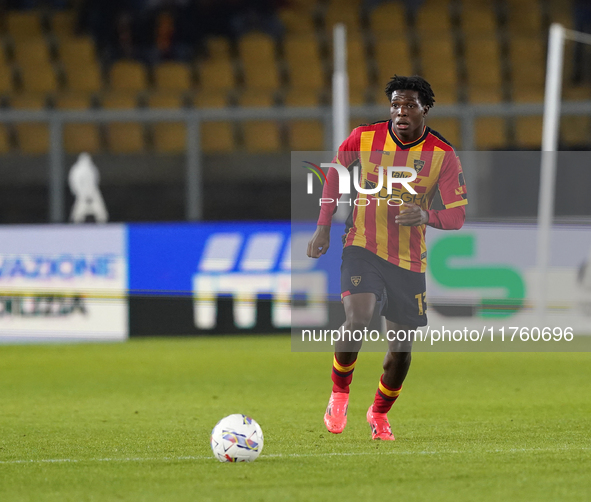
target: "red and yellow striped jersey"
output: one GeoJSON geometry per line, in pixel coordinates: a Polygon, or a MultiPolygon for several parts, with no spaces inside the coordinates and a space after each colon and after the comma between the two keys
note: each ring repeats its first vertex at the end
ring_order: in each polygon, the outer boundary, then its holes
{"type": "MultiPolygon", "coordinates": [[[[417,204],[423,209],[429,209],[438,188],[444,205],[448,209],[467,204],[466,189],[461,165],[452,146],[436,132],[426,126],[420,138],[410,143],[403,143],[394,132],[390,120],[357,127],[343,143],[339,149],[336,161],[351,170],[355,165],[360,166],[359,187],[375,189],[380,183],[379,174],[381,170],[383,186],[376,194],[358,194],[348,221],[344,246],[361,246],[401,268],[417,272],[426,272],[426,252],[425,235],[426,225],[414,226],[403,226],[395,223],[395,218],[399,213],[401,201],[417,204]],[[413,168],[417,174],[416,179],[408,184],[418,193],[412,194],[402,184],[393,183],[391,193],[387,194],[386,171],[388,166],[413,168]]],[[[327,217],[321,213],[318,224],[326,224],[322,219],[327,217]]],[[[332,212],[334,208],[321,208],[332,212]]],[[[331,189],[325,184],[325,191],[331,189]]],[[[400,177],[406,176],[401,172],[400,177]]]]}

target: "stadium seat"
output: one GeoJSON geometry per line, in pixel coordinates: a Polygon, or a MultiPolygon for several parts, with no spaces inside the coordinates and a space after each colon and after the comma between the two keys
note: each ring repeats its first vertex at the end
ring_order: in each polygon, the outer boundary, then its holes
{"type": "Polygon", "coordinates": [[[424,37],[421,41],[421,59],[422,75],[432,86],[435,90],[439,86],[458,86],[457,62],[455,55],[453,40],[450,36],[445,35],[440,37],[424,37]]]}
{"type": "MultiPolygon", "coordinates": [[[[379,88],[383,89],[387,83],[395,74],[403,76],[414,75],[414,71],[410,48],[406,37],[402,36],[381,36],[375,40],[374,49],[374,59],[376,66],[377,83],[379,88]]],[[[387,5],[396,5],[394,4],[384,4],[387,5]]]]}
{"type": "Polygon", "coordinates": [[[319,47],[315,37],[311,36],[287,35],[284,44],[284,56],[289,73],[289,78],[290,86],[299,88],[316,89],[322,88],[324,84],[324,77],[319,47]]]}
{"type": "Polygon", "coordinates": [[[477,149],[482,150],[502,149],[506,147],[507,143],[506,134],[506,120],[501,117],[478,117],[475,121],[474,138],[477,149]]]}
{"type": "Polygon", "coordinates": [[[494,3],[487,0],[463,0],[461,4],[461,20],[462,30],[465,36],[476,36],[478,37],[495,35],[497,28],[496,14],[494,8],[494,3]]]}
{"type": "MultiPolygon", "coordinates": [[[[320,151],[324,149],[324,129],[321,120],[291,120],[288,124],[288,140],[290,151],[320,151]]],[[[319,105],[318,97],[312,93],[298,89],[293,89],[285,95],[284,106],[294,107],[301,106],[314,107],[319,105]]]]}
{"type": "Polygon", "coordinates": [[[576,147],[589,146],[591,141],[590,132],[591,134],[591,122],[589,117],[584,115],[572,116],[565,115],[561,117],[560,132],[561,142],[570,147],[576,147]]]}
{"type": "Polygon", "coordinates": [[[11,37],[13,41],[28,39],[43,36],[43,31],[41,15],[37,10],[30,10],[28,11],[9,11],[6,16],[6,22],[7,34],[11,37]]]}
{"type": "MultiPolygon", "coordinates": [[[[49,149],[49,129],[46,123],[40,123],[22,122],[15,124],[18,146],[21,153],[37,155],[46,153],[49,149]]],[[[41,110],[45,108],[45,97],[39,94],[22,94],[14,96],[11,100],[11,108],[17,110],[41,110]]]]}
{"type": "Polygon", "coordinates": [[[544,99],[544,89],[543,85],[533,86],[518,85],[513,87],[512,92],[512,101],[516,103],[543,103],[544,99]]]}
{"type": "Polygon", "coordinates": [[[147,89],[148,85],[148,78],[145,66],[140,62],[128,60],[122,60],[114,63],[111,67],[109,73],[109,78],[110,88],[114,91],[122,91],[126,92],[131,91],[143,91],[147,89]]]}
{"type": "Polygon", "coordinates": [[[218,90],[222,89],[227,91],[235,87],[235,79],[233,63],[230,60],[210,58],[200,62],[198,66],[199,70],[199,85],[201,89],[218,90]]]}
{"type": "Polygon", "coordinates": [[[283,8],[279,10],[278,15],[282,22],[288,35],[293,34],[307,34],[311,36],[314,34],[314,22],[312,13],[309,9],[303,8],[296,8],[289,6],[290,7],[283,8]]]}
{"type": "Polygon", "coordinates": [[[344,24],[347,30],[348,35],[358,34],[360,31],[360,2],[352,1],[343,2],[338,0],[330,0],[324,16],[324,22],[325,28],[329,36],[332,36],[334,25],[338,23],[344,24]]]}
{"type": "Polygon", "coordinates": [[[457,150],[461,150],[461,143],[460,124],[459,120],[455,118],[433,117],[429,117],[426,121],[426,125],[439,133],[457,150]]]}
{"type": "Polygon", "coordinates": [[[545,79],[545,54],[544,43],[540,37],[519,37],[515,36],[510,40],[509,51],[513,86],[538,87],[543,86],[545,79]]]}
{"type": "Polygon", "coordinates": [[[464,50],[468,85],[473,86],[496,86],[501,87],[502,83],[501,53],[499,44],[495,35],[490,36],[473,36],[465,37],[464,44],[464,50]]]}
{"type": "Polygon", "coordinates": [[[417,13],[416,20],[416,28],[420,39],[425,36],[434,37],[448,37],[452,32],[450,12],[450,0],[428,0],[422,4],[417,13]]]}
{"type": "Polygon", "coordinates": [[[227,37],[217,36],[207,37],[206,44],[206,48],[208,56],[213,58],[220,59],[231,59],[231,48],[230,41],[227,37]]]}
{"type": "MultiPolygon", "coordinates": [[[[155,123],[151,126],[153,138],[153,144],[155,152],[164,153],[183,153],[186,149],[186,126],[184,122],[163,122],[161,123],[155,123]]],[[[148,107],[155,109],[180,109],[182,106],[182,97],[177,93],[170,93],[163,92],[150,95],[148,99],[148,107]]]]}
{"type": "MultiPolygon", "coordinates": [[[[260,153],[275,152],[281,150],[281,141],[279,124],[273,120],[254,120],[252,121],[246,121],[241,123],[245,149],[250,153],[260,153]]],[[[269,107],[273,106],[273,97],[269,92],[252,90],[244,92],[240,97],[239,105],[245,107],[269,107]]]]}
{"type": "Polygon", "coordinates": [[[77,66],[82,66],[92,61],[97,61],[97,56],[94,41],[89,37],[77,37],[59,40],[59,57],[66,71],[77,66]]]}
{"type": "Polygon", "coordinates": [[[238,47],[241,60],[243,65],[244,81],[247,88],[256,89],[277,89],[280,83],[278,70],[275,58],[275,43],[272,37],[266,34],[258,32],[253,32],[242,36],[238,42],[238,47]]]}
{"type": "MultiPolygon", "coordinates": [[[[63,131],[63,139],[65,151],[70,154],[77,154],[82,152],[95,153],[101,151],[101,145],[99,128],[96,124],[88,123],[77,123],[65,123],[63,131]]],[[[55,100],[56,108],[62,110],[86,110],[92,108],[91,100],[87,94],[69,93],[57,96],[55,100]]]]}
{"type": "Polygon", "coordinates": [[[57,11],[52,15],[51,22],[51,30],[54,36],[61,38],[75,37],[76,33],[77,18],[78,14],[75,10],[60,10],[62,11],[57,11]]]}
{"type": "Polygon", "coordinates": [[[4,63],[0,63],[0,96],[9,96],[14,92],[14,88],[13,73],[11,68],[8,64],[4,63]]]}
{"type": "Polygon", "coordinates": [[[191,72],[189,66],[180,62],[167,62],[157,65],[154,69],[154,80],[155,88],[159,91],[175,91],[180,92],[189,91],[192,86],[191,72]]]}
{"type": "Polygon", "coordinates": [[[435,100],[436,105],[450,105],[458,103],[458,87],[453,85],[445,85],[438,85],[434,88],[435,100]]]}
{"type": "Polygon", "coordinates": [[[543,121],[541,116],[524,116],[515,118],[515,142],[517,147],[528,149],[539,150],[540,148],[542,136],[542,127],[543,121]]]}
{"type": "MultiPolygon", "coordinates": [[[[231,152],[235,149],[234,125],[230,122],[226,121],[212,122],[208,121],[201,124],[201,147],[204,153],[216,153],[231,152]]],[[[214,90],[201,91],[197,94],[194,100],[195,106],[199,108],[222,108],[228,105],[226,92],[222,90],[214,90]]]]}
{"type": "Polygon", "coordinates": [[[543,28],[542,11],[540,2],[537,0],[507,0],[506,4],[507,8],[506,16],[508,32],[510,36],[525,36],[538,37],[542,34],[543,28]]]}
{"type": "Polygon", "coordinates": [[[83,66],[72,66],[65,72],[66,84],[67,90],[78,92],[83,92],[91,94],[100,92],[103,86],[102,81],[102,77],[100,67],[96,61],[90,61],[83,66]]]}
{"type": "Polygon", "coordinates": [[[369,15],[369,22],[370,28],[377,41],[383,37],[396,38],[406,37],[407,27],[404,5],[400,2],[384,2],[373,8],[369,15]]]}
{"type": "MultiPolygon", "coordinates": [[[[107,124],[106,131],[107,147],[111,153],[137,153],[144,151],[144,129],[142,123],[130,122],[115,122],[107,124]]],[[[136,108],[137,104],[136,93],[113,92],[105,96],[102,101],[103,108],[112,110],[116,109],[121,110],[136,108]]]]}
{"type": "Polygon", "coordinates": [[[43,93],[47,94],[57,92],[59,86],[56,73],[52,65],[48,62],[44,63],[40,63],[34,66],[24,66],[20,68],[20,78],[23,91],[29,93],[43,93]]]}
{"type": "Polygon", "coordinates": [[[497,85],[490,86],[488,85],[476,85],[472,86],[468,86],[466,90],[467,101],[472,104],[496,104],[503,101],[503,90],[501,86],[497,85]]]}
{"type": "Polygon", "coordinates": [[[44,37],[37,37],[34,38],[19,40],[13,45],[14,61],[21,67],[30,66],[34,67],[41,63],[43,65],[51,62],[51,57],[49,47],[44,37]]]}

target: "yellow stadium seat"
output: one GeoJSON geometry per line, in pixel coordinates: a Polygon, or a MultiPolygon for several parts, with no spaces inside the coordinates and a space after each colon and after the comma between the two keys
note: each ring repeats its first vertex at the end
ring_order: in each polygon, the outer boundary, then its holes
{"type": "Polygon", "coordinates": [[[318,93],[306,89],[296,88],[292,88],[285,94],[284,101],[284,105],[291,107],[303,106],[310,107],[314,107],[319,105],[319,100],[318,93]]]}
{"type": "Polygon", "coordinates": [[[545,78],[545,51],[543,42],[540,37],[513,37],[510,41],[509,49],[513,87],[514,86],[540,86],[544,84],[545,78]]]}
{"type": "Polygon", "coordinates": [[[560,134],[562,142],[568,146],[588,146],[591,141],[590,117],[584,115],[574,116],[565,115],[561,117],[560,134]]]}
{"type": "Polygon", "coordinates": [[[505,148],[507,144],[506,133],[506,122],[504,118],[500,117],[479,117],[475,119],[474,138],[477,149],[482,150],[501,149],[505,148]]]}
{"type": "Polygon", "coordinates": [[[231,48],[230,41],[227,37],[217,36],[209,37],[206,42],[207,53],[209,57],[217,59],[231,59],[231,48]]]}
{"type": "Polygon", "coordinates": [[[279,86],[279,74],[275,59],[275,47],[274,40],[269,35],[258,32],[253,32],[242,36],[238,43],[239,54],[243,64],[244,81],[247,88],[260,89],[277,89],[279,86]]]}
{"type": "Polygon", "coordinates": [[[234,88],[235,84],[235,79],[233,63],[229,60],[210,58],[199,63],[199,83],[201,88],[213,90],[218,89],[229,90],[234,88]]]}
{"type": "Polygon", "coordinates": [[[48,44],[44,37],[37,37],[16,42],[13,47],[15,62],[20,66],[35,66],[39,64],[47,64],[51,62],[51,58],[48,44]]]}
{"type": "Polygon", "coordinates": [[[73,66],[65,73],[67,88],[72,91],[91,93],[98,93],[102,88],[102,77],[99,65],[94,61],[89,61],[88,63],[82,66],[73,66]]]}
{"type": "Polygon", "coordinates": [[[523,116],[515,118],[515,141],[516,145],[522,148],[535,150],[539,150],[540,148],[542,136],[542,125],[543,121],[541,116],[523,116]]]}
{"type": "Polygon", "coordinates": [[[442,36],[440,37],[424,37],[421,42],[421,59],[422,75],[432,86],[435,90],[438,86],[458,86],[457,62],[455,55],[453,40],[450,36],[442,36]]]}
{"type": "MultiPolygon", "coordinates": [[[[235,150],[235,141],[234,128],[232,123],[227,121],[212,122],[208,121],[201,123],[201,146],[204,153],[215,153],[230,152],[235,150]]],[[[214,90],[202,91],[197,94],[194,101],[195,106],[199,108],[222,108],[228,106],[227,94],[224,90],[214,90]]]]}
{"type": "Polygon", "coordinates": [[[54,35],[60,38],[73,37],[76,35],[77,13],[75,10],[63,10],[61,11],[56,11],[53,15],[51,21],[51,30],[54,35]]]}
{"type": "MultiPolygon", "coordinates": [[[[15,124],[15,127],[19,149],[22,153],[35,155],[44,154],[49,150],[49,129],[46,123],[42,123],[21,122],[15,124]]],[[[11,100],[11,107],[16,110],[41,110],[45,108],[45,97],[38,94],[23,94],[14,96],[11,100]]]]}
{"type": "Polygon", "coordinates": [[[322,123],[317,120],[293,120],[288,125],[288,135],[289,147],[291,151],[320,151],[324,150],[324,131],[322,123]]]}
{"type": "Polygon", "coordinates": [[[459,120],[455,118],[433,117],[429,117],[426,122],[426,125],[436,131],[448,141],[457,150],[461,150],[461,143],[460,124],[459,120]]]}
{"type": "Polygon", "coordinates": [[[540,85],[541,86],[530,86],[530,87],[523,85],[521,86],[515,85],[512,90],[512,101],[519,103],[544,103],[544,87],[540,85]]]}
{"type": "Polygon", "coordinates": [[[501,86],[495,85],[491,86],[487,85],[475,85],[467,87],[467,98],[469,103],[476,104],[496,104],[503,101],[503,91],[501,86]]]}
{"type": "Polygon", "coordinates": [[[81,37],[69,38],[60,40],[59,47],[59,57],[66,70],[69,70],[70,68],[86,64],[97,61],[97,56],[94,41],[89,37],[81,37]]]}
{"type": "MultiPolygon", "coordinates": [[[[322,150],[324,146],[324,129],[321,121],[317,120],[293,120],[288,123],[288,138],[290,151],[315,151],[322,150]]],[[[284,104],[291,107],[304,106],[311,107],[318,106],[319,103],[318,96],[311,92],[300,89],[291,89],[285,96],[284,104]]]]}
{"type": "Polygon", "coordinates": [[[395,37],[400,38],[406,36],[407,28],[406,18],[404,6],[402,2],[394,2],[388,1],[380,4],[371,11],[369,15],[369,21],[371,29],[375,37],[395,37]]]}
{"type": "Polygon", "coordinates": [[[25,66],[20,68],[20,77],[23,91],[30,93],[52,93],[57,92],[59,86],[58,83],[57,76],[53,67],[49,62],[33,66],[25,66]]]}
{"type": "Polygon", "coordinates": [[[8,129],[5,124],[0,124],[0,154],[8,153],[11,149],[10,142],[10,135],[8,129]]]}
{"type": "Polygon", "coordinates": [[[143,91],[147,89],[148,83],[147,71],[144,65],[140,62],[127,60],[122,60],[114,63],[111,68],[109,73],[110,77],[110,86],[113,91],[143,91]]]}
{"type": "Polygon", "coordinates": [[[457,93],[459,89],[453,85],[437,85],[434,91],[436,104],[443,105],[447,105],[456,104],[458,99],[457,93]]]}
{"type": "MultiPolygon", "coordinates": [[[[113,153],[137,153],[144,150],[144,129],[142,124],[134,122],[116,122],[107,124],[106,129],[106,138],[109,151],[113,153]]],[[[116,109],[123,110],[136,108],[137,103],[136,94],[132,93],[115,92],[107,95],[103,98],[102,103],[103,108],[108,109],[116,109]]]]}
{"type": "Polygon", "coordinates": [[[476,85],[501,86],[502,82],[501,54],[499,44],[495,35],[490,36],[474,36],[466,37],[464,43],[465,59],[468,85],[476,85]]]}
{"type": "Polygon", "coordinates": [[[36,11],[9,11],[6,16],[6,22],[7,32],[14,41],[21,40],[43,36],[43,31],[40,12],[36,11]]]}
{"type": "Polygon", "coordinates": [[[288,34],[307,34],[312,36],[314,32],[314,23],[312,13],[307,9],[302,9],[287,7],[289,8],[283,8],[279,10],[278,14],[288,34]]]}
{"type": "Polygon", "coordinates": [[[155,67],[154,72],[154,80],[156,89],[160,91],[188,91],[191,87],[191,74],[189,66],[180,62],[164,62],[155,67]]]}
{"type": "Polygon", "coordinates": [[[358,2],[344,2],[337,0],[332,0],[329,4],[324,19],[325,27],[329,35],[332,36],[334,25],[338,23],[344,24],[346,27],[348,35],[358,34],[360,30],[360,6],[358,2]]]}
{"type": "Polygon", "coordinates": [[[506,16],[509,35],[526,36],[538,37],[542,34],[543,28],[542,9],[539,1],[515,0],[509,0],[507,3],[507,12],[506,16]]]}
{"type": "Polygon", "coordinates": [[[318,44],[314,37],[308,36],[289,36],[288,34],[284,42],[284,55],[289,71],[289,80],[292,87],[312,89],[319,89],[323,87],[324,83],[324,77],[318,44]]]}
{"type": "MultiPolygon", "coordinates": [[[[152,128],[154,151],[161,153],[181,153],[185,151],[186,147],[186,126],[184,122],[178,123],[174,122],[153,123],[152,128]]],[[[158,109],[179,109],[183,106],[182,97],[179,93],[162,92],[150,95],[148,99],[148,107],[158,109]]]]}
{"type": "MultiPolygon", "coordinates": [[[[64,147],[67,153],[73,154],[77,154],[82,152],[95,153],[99,152],[101,148],[99,128],[96,124],[88,123],[77,123],[65,123],[63,133],[64,147]]],[[[71,93],[56,96],[55,103],[57,109],[66,110],[86,110],[92,107],[91,100],[87,94],[71,93]]]]}
{"type": "Polygon", "coordinates": [[[450,10],[450,4],[449,0],[428,0],[419,8],[416,19],[416,27],[420,38],[426,36],[432,37],[442,37],[449,36],[452,32],[450,10]]]}
{"type": "MultiPolygon", "coordinates": [[[[258,120],[254,121],[246,121],[242,123],[242,127],[245,149],[250,153],[273,152],[280,150],[281,146],[280,130],[276,121],[268,120],[258,120]]],[[[239,105],[245,107],[271,107],[273,104],[273,97],[269,92],[252,90],[244,92],[240,97],[239,105]]]]}
{"type": "Polygon", "coordinates": [[[487,0],[463,0],[461,7],[461,21],[463,33],[467,36],[491,36],[495,35],[497,27],[497,21],[493,3],[487,0]]]}
{"type": "Polygon", "coordinates": [[[0,64],[0,96],[4,96],[12,94],[14,90],[13,74],[10,66],[4,63],[0,64]]]}
{"type": "Polygon", "coordinates": [[[375,58],[375,63],[377,67],[377,82],[380,89],[383,89],[387,83],[394,75],[409,76],[414,74],[413,65],[408,40],[404,37],[392,37],[380,36],[376,41],[374,46],[375,58]]]}

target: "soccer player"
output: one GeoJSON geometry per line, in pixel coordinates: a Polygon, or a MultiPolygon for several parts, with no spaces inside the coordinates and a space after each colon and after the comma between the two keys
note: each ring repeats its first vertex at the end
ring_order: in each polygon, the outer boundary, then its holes
{"type": "MultiPolygon", "coordinates": [[[[359,186],[366,189],[380,186],[379,173],[382,169],[383,188],[376,194],[358,194],[347,222],[341,269],[341,296],[346,319],[341,329],[342,339],[336,344],[332,372],[333,387],[324,419],[327,429],[333,433],[341,433],[346,425],[349,389],[361,344],[346,340],[345,334],[368,327],[377,302],[381,300],[381,315],[385,316],[387,330],[398,335],[397,340],[390,342],[383,363],[383,370],[373,402],[366,415],[372,431],[372,439],[395,440],[386,416],[400,393],[411,362],[412,337],[407,333],[426,324],[425,277],[427,252],[425,242],[425,226],[448,230],[461,228],[465,219],[466,190],[461,165],[452,146],[438,133],[425,125],[425,119],[434,102],[434,94],[429,83],[419,76],[406,77],[394,76],[384,89],[390,102],[390,120],[356,127],[342,144],[334,161],[355,172],[354,167],[360,167],[359,186]],[[402,183],[392,183],[392,188],[388,194],[385,172],[388,166],[405,166],[414,169],[417,178],[408,184],[417,194],[412,193],[402,183]],[[445,208],[439,211],[429,209],[437,189],[445,208]]],[[[333,166],[327,174],[328,182],[324,184],[323,201],[334,201],[322,204],[316,230],[308,245],[307,255],[316,259],[328,251],[331,221],[340,195],[337,170],[333,166]]],[[[410,177],[401,171],[397,175],[410,177]]]]}

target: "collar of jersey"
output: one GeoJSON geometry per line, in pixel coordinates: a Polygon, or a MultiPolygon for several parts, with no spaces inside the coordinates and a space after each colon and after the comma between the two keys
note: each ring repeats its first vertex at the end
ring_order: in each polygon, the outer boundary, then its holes
{"type": "Polygon", "coordinates": [[[402,149],[406,149],[411,148],[419,144],[425,140],[428,134],[428,129],[425,125],[423,132],[420,137],[416,140],[409,143],[405,143],[400,140],[394,131],[393,122],[390,118],[388,129],[391,137],[398,147],[402,149]]]}

